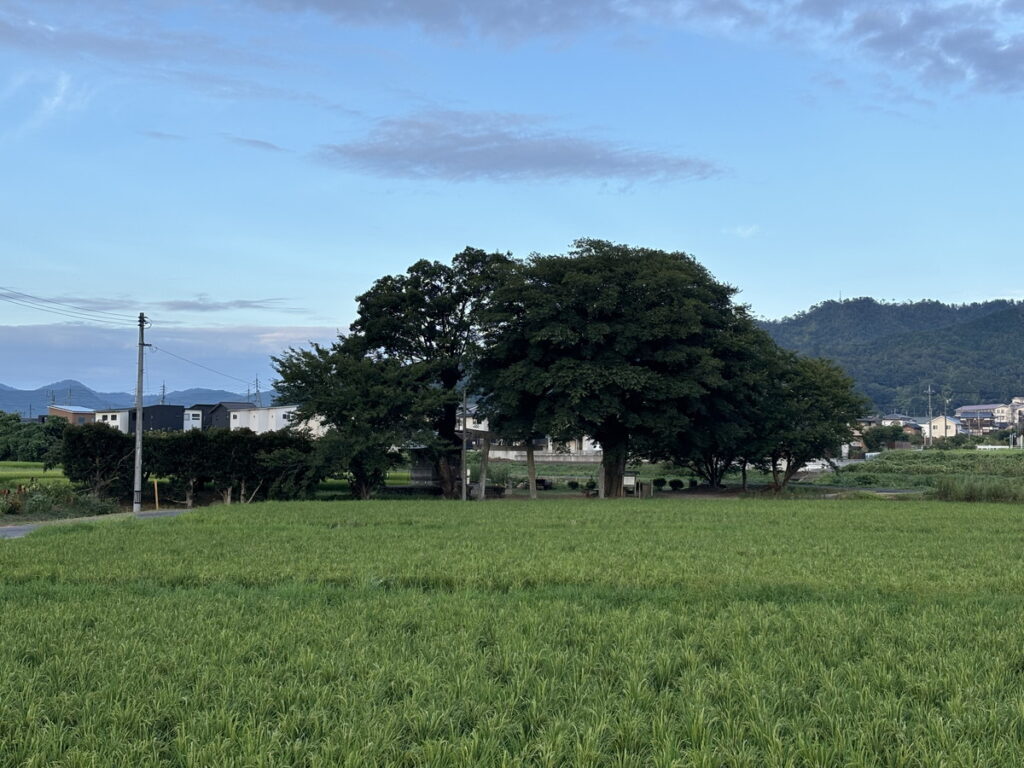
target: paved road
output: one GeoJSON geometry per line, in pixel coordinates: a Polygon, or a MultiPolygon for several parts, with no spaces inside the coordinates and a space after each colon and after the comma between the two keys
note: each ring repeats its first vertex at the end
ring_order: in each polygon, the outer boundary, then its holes
{"type": "Polygon", "coordinates": [[[158,511],[145,511],[137,514],[127,513],[95,517],[65,519],[31,524],[0,526],[0,539],[11,539],[23,537],[44,525],[68,524],[132,516],[142,519],[170,517],[175,517],[181,514],[186,510],[160,510],[158,511]]]}

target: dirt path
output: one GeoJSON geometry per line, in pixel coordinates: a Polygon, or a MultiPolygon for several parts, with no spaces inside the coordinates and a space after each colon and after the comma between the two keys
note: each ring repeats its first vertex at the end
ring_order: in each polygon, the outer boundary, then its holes
{"type": "Polygon", "coordinates": [[[136,515],[131,512],[125,512],[106,515],[53,520],[22,524],[6,525],[0,525],[0,539],[8,539],[21,538],[43,526],[61,525],[88,522],[92,522],[133,517],[144,519],[162,517],[176,517],[187,510],[142,511],[136,515]]]}

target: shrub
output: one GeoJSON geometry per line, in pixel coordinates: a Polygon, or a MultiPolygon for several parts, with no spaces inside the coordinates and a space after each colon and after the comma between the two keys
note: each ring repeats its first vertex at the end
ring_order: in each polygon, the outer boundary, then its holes
{"type": "Polygon", "coordinates": [[[580,489],[580,483],[576,480],[569,480],[566,484],[569,489],[574,491],[580,489]]]}
{"type": "Polygon", "coordinates": [[[596,480],[587,480],[583,487],[587,490],[592,490],[596,489],[597,485],[596,480]]]}
{"type": "Polygon", "coordinates": [[[682,480],[677,478],[674,478],[668,482],[669,486],[673,491],[678,491],[683,488],[684,484],[682,480]]]}
{"type": "Polygon", "coordinates": [[[652,485],[659,491],[663,490],[667,482],[665,478],[660,477],[652,479],[652,485]]]}

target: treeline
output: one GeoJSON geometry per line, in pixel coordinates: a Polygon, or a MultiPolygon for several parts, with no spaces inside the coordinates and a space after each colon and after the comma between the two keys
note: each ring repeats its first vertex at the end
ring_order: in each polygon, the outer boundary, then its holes
{"type": "Polygon", "coordinates": [[[934,392],[933,407],[936,413],[966,404],[1005,402],[1024,393],[1024,304],[1007,300],[961,305],[949,305],[934,301],[886,303],[867,298],[824,302],[801,314],[761,324],[780,346],[804,354],[831,358],[853,377],[858,388],[881,412],[927,413],[929,384],[934,392]]]}
{"type": "MultiPolygon", "coordinates": [[[[171,498],[166,501],[192,508],[199,493],[206,488],[214,491],[226,503],[273,499],[310,498],[335,464],[329,456],[330,441],[320,443],[299,432],[282,431],[257,434],[247,429],[233,430],[215,429],[146,433],[143,442],[144,484],[152,478],[169,478],[171,498]]],[[[59,457],[65,476],[78,488],[96,497],[126,500],[131,497],[134,478],[134,437],[101,423],[64,428],[59,457]]]]}
{"type": "Polygon", "coordinates": [[[674,462],[690,468],[716,487],[731,467],[753,465],[771,473],[779,489],[810,460],[836,455],[867,403],[853,391],[853,382],[837,365],[782,350],[734,301],[735,289],[718,282],[688,254],[633,247],[596,240],[579,240],[569,253],[520,259],[470,248],[455,256],[451,265],[421,259],[402,274],[383,277],[357,299],[358,317],[333,345],[290,350],[274,360],[280,378],[275,385],[283,400],[299,404],[299,418],[322,418],[340,449],[336,457],[358,496],[369,497],[398,459],[394,447],[415,447],[433,458],[446,497],[459,493],[459,409],[464,397],[472,398],[479,418],[488,419],[480,486],[485,486],[487,451],[491,437],[523,442],[531,459],[533,439],[547,435],[567,441],[587,434],[602,446],[605,494],[620,496],[626,463],[642,459],[674,462]]]}
{"type": "Polygon", "coordinates": [[[46,422],[22,422],[20,415],[16,413],[0,413],[0,461],[14,461],[56,463],[60,448],[62,432],[67,424],[66,420],[58,418],[50,419],[46,422]]]}

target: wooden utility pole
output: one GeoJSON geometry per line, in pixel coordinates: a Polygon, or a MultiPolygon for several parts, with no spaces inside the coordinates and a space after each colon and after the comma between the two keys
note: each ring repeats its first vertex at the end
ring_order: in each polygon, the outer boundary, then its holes
{"type": "Polygon", "coordinates": [[[462,501],[467,501],[468,497],[467,458],[467,393],[465,388],[463,392],[462,413],[462,438],[460,470],[461,474],[461,497],[462,501]]]}
{"type": "Polygon", "coordinates": [[[140,313],[138,323],[139,329],[136,399],[135,406],[136,421],[135,428],[135,449],[133,507],[133,513],[141,512],[142,490],[142,443],[143,421],[143,381],[144,349],[146,345],[144,341],[144,330],[147,322],[144,313],[140,313]]]}

